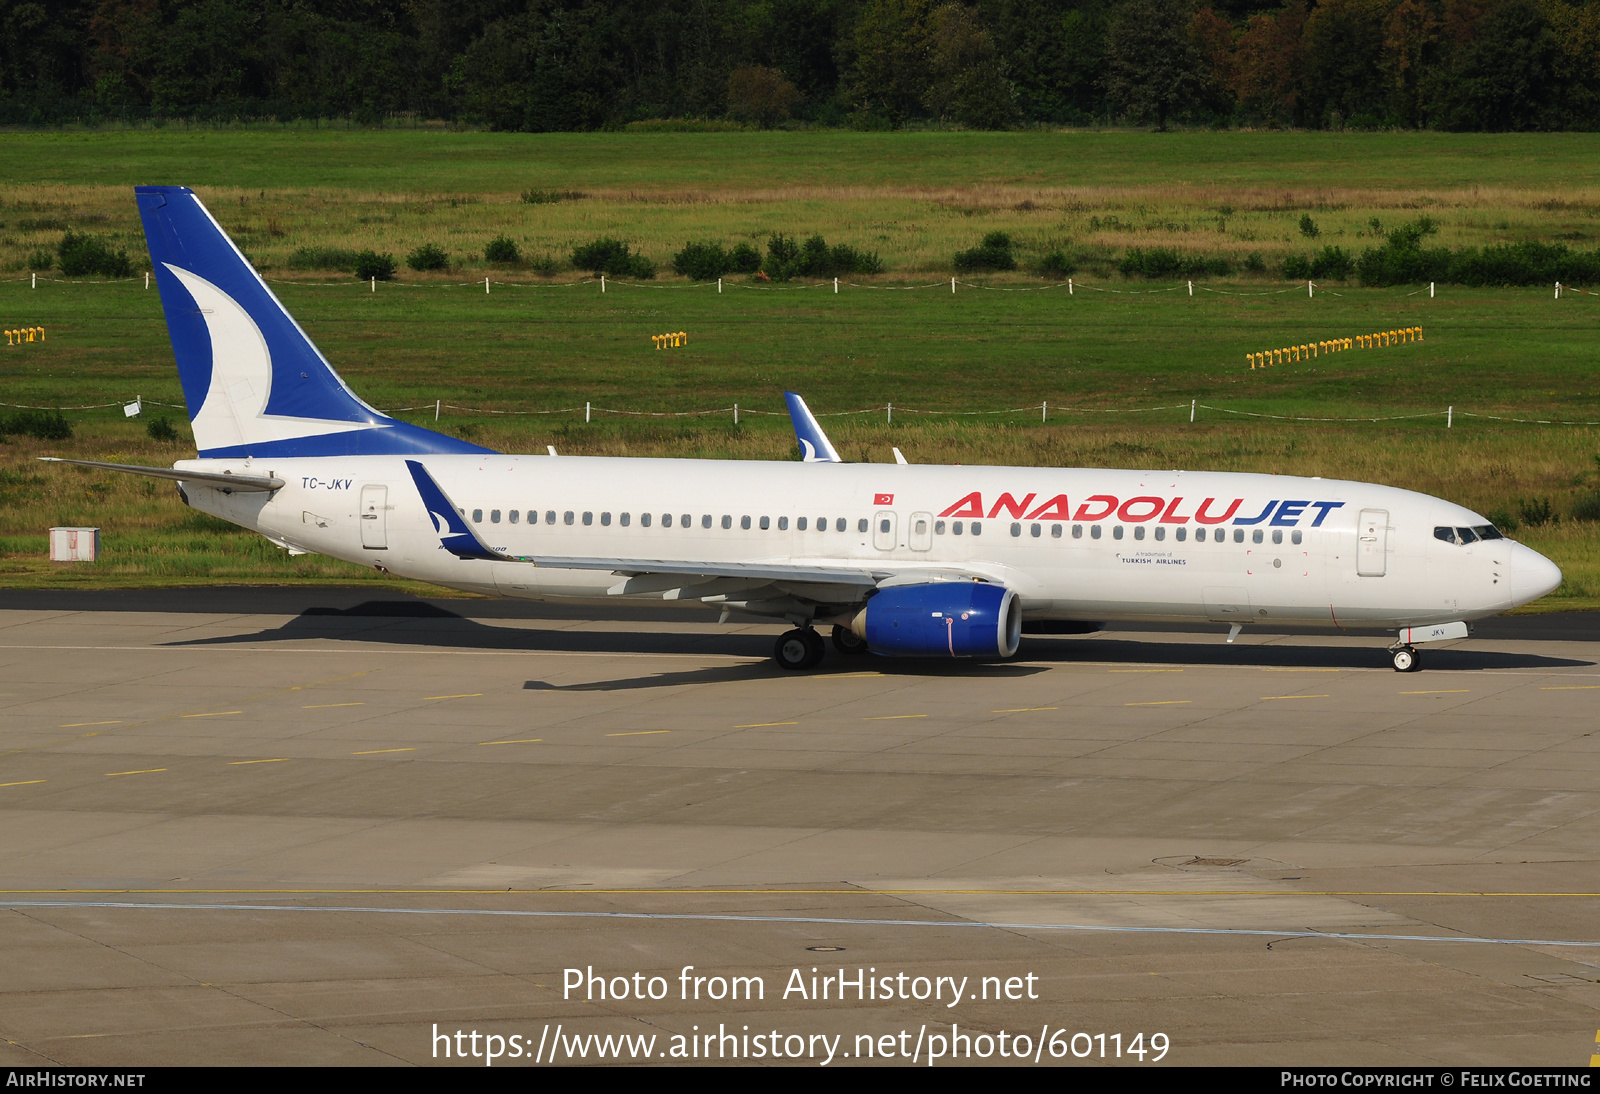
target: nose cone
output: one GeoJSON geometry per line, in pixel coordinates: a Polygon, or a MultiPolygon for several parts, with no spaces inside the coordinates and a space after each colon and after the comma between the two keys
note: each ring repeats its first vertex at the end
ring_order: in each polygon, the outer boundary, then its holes
{"type": "Polygon", "coordinates": [[[1562,573],[1554,563],[1537,552],[1521,544],[1512,544],[1511,587],[1513,604],[1518,605],[1529,603],[1555,590],[1562,582],[1562,573]]]}

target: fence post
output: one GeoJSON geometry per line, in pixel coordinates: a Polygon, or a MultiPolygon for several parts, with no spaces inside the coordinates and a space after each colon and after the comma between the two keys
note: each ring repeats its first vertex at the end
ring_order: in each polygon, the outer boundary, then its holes
{"type": "Polygon", "coordinates": [[[585,422],[589,423],[591,419],[591,403],[586,400],[585,409],[585,422]]]}
{"type": "Polygon", "coordinates": [[[490,279],[486,275],[485,282],[485,289],[486,295],[490,294],[490,279]]]}
{"type": "Polygon", "coordinates": [[[956,278],[952,275],[951,282],[951,289],[953,295],[956,291],[956,278]]]}
{"type": "Polygon", "coordinates": [[[602,293],[604,294],[606,290],[605,276],[603,272],[600,279],[601,283],[602,293]]]}
{"type": "Polygon", "coordinates": [[[1560,299],[1561,291],[1561,284],[1558,280],[1555,283],[1555,299],[1560,299]]]}
{"type": "Polygon", "coordinates": [[[1041,403],[1041,421],[1047,423],[1047,400],[1041,403]]]}
{"type": "Polygon", "coordinates": [[[1430,299],[1434,297],[1435,294],[1434,289],[1434,283],[1430,282],[1429,292],[1430,294],[1430,299]]]}
{"type": "Polygon", "coordinates": [[[144,289],[148,291],[149,285],[150,272],[146,271],[144,275],[144,289]]]}
{"type": "Polygon", "coordinates": [[[722,284],[723,280],[720,276],[717,283],[718,289],[718,293],[721,294],[723,290],[722,284]]]}
{"type": "Polygon", "coordinates": [[[436,422],[439,421],[442,399],[436,399],[436,408],[435,418],[436,422]]]}
{"type": "Polygon", "coordinates": [[[737,426],[739,422],[739,410],[738,405],[736,402],[733,406],[733,423],[737,426]]]}
{"type": "Polygon", "coordinates": [[[371,292],[375,293],[376,279],[374,275],[371,279],[371,292]]]}
{"type": "Polygon", "coordinates": [[[1191,298],[1193,295],[1193,284],[1191,279],[1188,283],[1188,294],[1191,298]]]}
{"type": "Polygon", "coordinates": [[[1069,276],[1069,295],[1074,295],[1073,279],[1069,276]]]}
{"type": "Polygon", "coordinates": [[[886,424],[892,424],[892,403],[886,404],[887,418],[886,424]]]}
{"type": "Polygon", "coordinates": [[[833,286],[834,294],[838,294],[838,286],[839,284],[837,276],[833,280],[833,286]]]}
{"type": "Polygon", "coordinates": [[[37,272],[33,272],[31,276],[32,278],[31,288],[36,289],[37,285],[37,272]]]}
{"type": "Polygon", "coordinates": [[[1308,280],[1308,298],[1314,297],[1314,287],[1312,281],[1308,280]]]}
{"type": "Polygon", "coordinates": [[[1190,421],[1192,424],[1195,420],[1195,418],[1197,403],[1197,399],[1193,399],[1191,402],[1191,412],[1190,421]]]}
{"type": "Polygon", "coordinates": [[[1447,408],[1447,429],[1452,428],[1453,426],[1453,405],[1447,408]]]}

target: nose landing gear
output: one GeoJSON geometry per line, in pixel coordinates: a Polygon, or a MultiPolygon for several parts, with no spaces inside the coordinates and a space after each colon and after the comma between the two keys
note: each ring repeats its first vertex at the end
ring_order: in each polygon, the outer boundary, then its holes
{"type": "Polygon", "coordinates": [[[824,658],[826,651],[826,643],[811,627],[799,627],[786,632],[778,638],[774,648],[774,659],[781,668],[793,671],[806,670],[816,667],[824,658]]]}
{"type": "Polygon", "coordinates": [[[1392,652],[1392,658],[1394,669],[1399,672],[1411,672],[1416,671],[1420,668],[1418,651],[1414,647],[1408,645],[1395,648],[1392,652]]]}

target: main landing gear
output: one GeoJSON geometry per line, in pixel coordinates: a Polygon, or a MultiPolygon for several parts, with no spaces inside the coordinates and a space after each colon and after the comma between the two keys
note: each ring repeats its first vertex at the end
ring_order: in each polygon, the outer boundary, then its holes
{"type": "Polygon", "coordinates": [[[868,643],[846,627],[835,625],[832,629],[832,642],[835,648],[839,653],[849,656],[857,656],[867,654],[870,650],[868,643]]]}
{"type": "Polygon", "coordinates": [[[1418,651],[1412,646],[1406,645],[1393,649],[1392,656],[1394,669],[1399,672],[1410,672],[1417,671],[1420,667],[1418,651]]]}
{"type": "Polygon", "coordinates": [[[793,671],[815,668],[824,658],[826,651],[825,641],[811,627],[799,627],[786,632],[778,638],[774,648],[774,659],[781,668],[793,671]]]}

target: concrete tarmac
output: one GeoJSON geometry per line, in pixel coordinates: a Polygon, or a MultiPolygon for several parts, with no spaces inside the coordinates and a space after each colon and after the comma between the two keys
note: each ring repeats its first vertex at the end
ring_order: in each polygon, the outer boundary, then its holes
{"type": "Polygon", "coordinates": [[[783,674],[767,658],[777,627],[716,625],[712,615],[637,612],[596,621],[583,609],[303,589],[0,594],[0,1062],[8,1065],[311,1064],[530,1064],[627,1060],[863,1062],[1097,1064],[1171,1064],[1587,1064],[1600,1012],[1600,627],[1592,614],[1488,622],[1468,640],[1425,650],[1421,673],[1393,673],[1377,637],[1246,633],[1234,646],[1199,628],[1028,639],[1017,660],[993,665],[830,657],[817,673],[783,674]]]}

